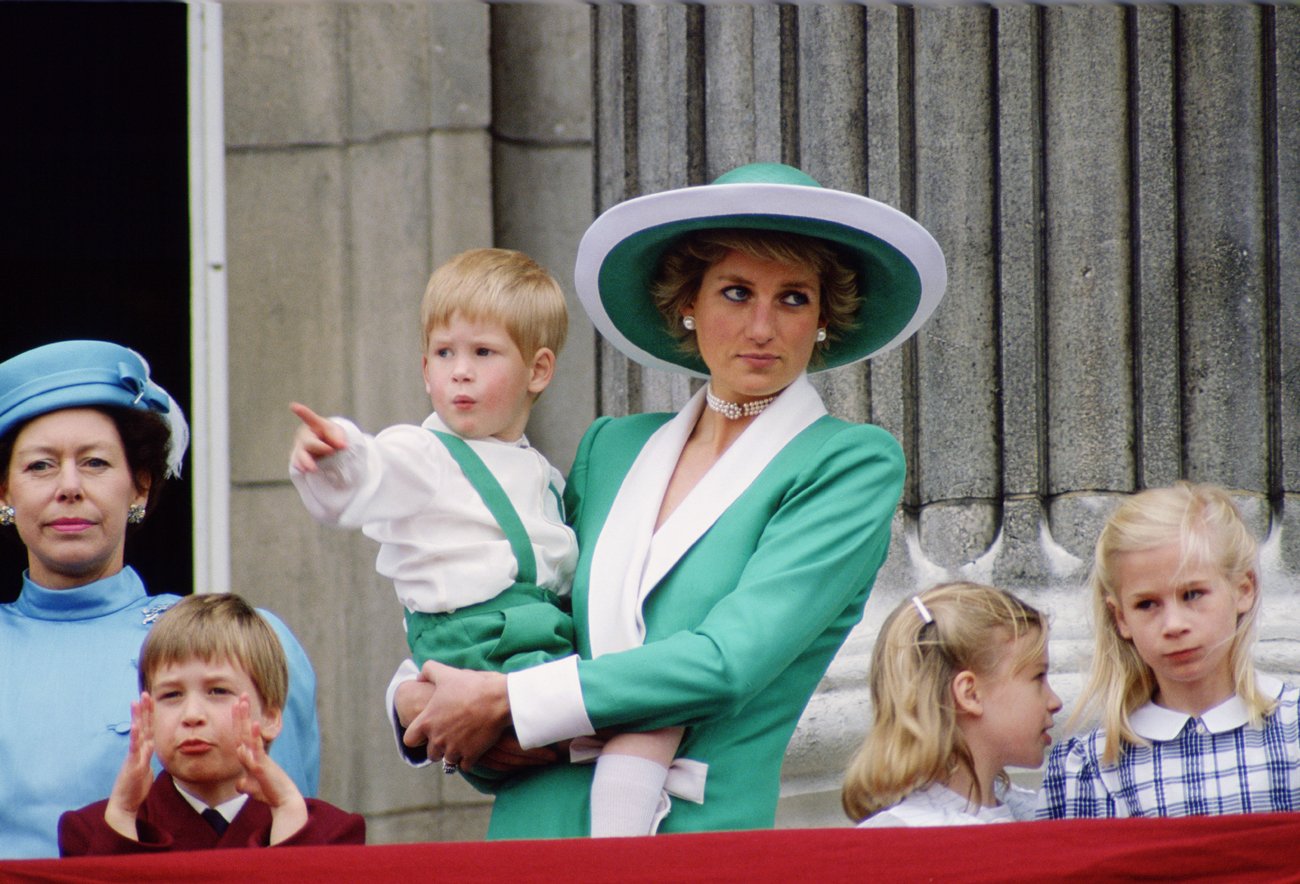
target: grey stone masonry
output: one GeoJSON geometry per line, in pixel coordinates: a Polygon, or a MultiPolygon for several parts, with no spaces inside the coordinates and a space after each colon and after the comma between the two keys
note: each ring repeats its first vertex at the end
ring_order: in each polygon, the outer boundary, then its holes
{"type": "MultiPolygon", "coordinates": [[[[1297,274],[1284,257],[1298,236],[1296,83],[1300,10],[1294,7],[1006,6],[658,6],[599,4],[595,14],[598,208],[666,187],[703,183],[743,161],[782,161],[801,166],[824,184],[865,193],[911,213],[936,235],[948,260],[948,298],[913,342],[874,361],[815,378],[833,414],[883,424],[902,440],[911,471],[890,554],[867,610],[802,721],[787,758],[782,824],[842,823],[833,799],[844,764],[869,721],[864,662],[882,618],[899,600],[938,580],[966,577],[1011,587],[1054,615],[1054,676],[1069,707],[1092,653],[1082,585],[1098,528],[1120,495],[1180,478],[1220,482],[1233,491],[1263,546],[1264,621],[1260,665],[1289,676],[1300,672],[1300,649],[1286,626],[1300,607],[1300,539],[1295,535],[1298,441],[1297,274]]],[[[601,343],[601,413],[677,407],[691,390],[678,379],[632,366],[601,343]]]]}
{"type": "MultiPolygon", "coordinates": [[[[1300,52],[1300,6],[577,3],[234,3],[223,5],[229,274],[232,504],[234,587],[285,616],[316,661],[325,744],[322,797],[367,815],[372,842],[483,837],[489,801],[456,779],[402,765],[380,705],[384,687],[405,647],[391,588],[374,575],[372,542],[313,524],[286,480],[294,398],[373,428],[420,420],[429,408],[419,375],[418,301],[431,268],[464,247],[520,247],[550,267],[571,294],[576,243],[595,213],[636,195],[702,182],[747,161],[798,164],[826,185],[863,193],[912,214],[936,236],[949,262],[947,299],[914,340],[867,363],[817,375],[815,383],[836,416],[881,424],[901,440],[910,469],[887,560],[863,615],[800,723],[786,761],[780,825],[844,825],[837,794],[845,764],[871,719],[864,675],[880,621],[898,602],[940,579],[969,578],[1009,587],[1052,615],[1052,681],[1070,709],[1093,652],[1083,580],[1100,523],[1123,494],[1186,477],[1231,488],[1263,546],[1259,666],[1295,679],[1300,669],[1300,275],[1300,52]]],[[[574,300],[568,343],[528,434],[563,470],[592,416],[679,408],[696,386],[683,378],[636,366],[598,339],[574,300]]]]}
{"type": "Polygon", "coordinates": [[[550,269],[569,295],[569,335],[557,362],[556,375],[534,411],[528,429],[529,439],[566,473],[583,431],[596,415],[596,335],[573,293],[573,267],[578,243],[593,212],[590,11],[585,5],[502,5],[492,6],[494,244],[527,252],[550,269]]]}
{"type": "MultiPolygon", "coordinates": [[[[367,815],[371,841],[476,839],[485,834],[488,800],[459,779],[412,771],[399,760],[382,708],[383,690],[405,651],[400,612],[389,584],[374,573],[375,546],[367,538],[313,524],[287,481],[287,457],[295,422],[286,405],[297,399],[324,413],[345,415],[372,432],[396,422],[419,423],[430,409],[420,374],[419,302],[431,269],[463,249],[493,245],[525,250],[551,269],[570,294],[577,243],[593,214],[591,10],[585,6],[367,2],[331,4],[232,4],[223,8],[230,285],[233,569],[235,585],[278,612],[297,630],[317,667],[323,736],[322,797],[367,815]]],[[[564,470],[583,431],[596,414],[596,343],[591,325],[573,300],[568,338],[555,381],[536,407],[527,433],[564,470]]]]}
{"type": "MultiPolygon", "coordinates": [[[[405,652],[400,610],[390,584],[374,574],[375,545],[360,535],[314,524],[287,480],[287,456],[296,421],[286,407],[295,399],[325,414],[346,415],[373,432],[395,422],[419,423],[430,410],[420,373],[419,301],[432,268],[461,249],[494,245],[493,78],[487,5],[411,3],[231,4],[223,8],[228,210],[233,586],[281,614],[302,639],[317,669],[323,743],[321,796],[368,817],[372,841],[483,837],[486,800],[458,779],[413,772],[398,759],[381,700],[389,678],[405,652]]],[[[579,227],[590,208],[580,195],[561,209],[568,225],[579,227]]]]}

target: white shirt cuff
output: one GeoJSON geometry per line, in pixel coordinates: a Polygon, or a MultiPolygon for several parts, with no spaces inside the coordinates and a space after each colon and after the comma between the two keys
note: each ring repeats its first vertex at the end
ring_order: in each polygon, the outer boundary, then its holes
{"type": "Polygon", "coordinates": [[[512,720],[518,738],[523,748],[538,748],[561,740],[595,734],[585,709],[577,667],[578,656],[572,655],[566,658],[507,674],[507,688],[512,720]]]}
{"type": "Polygon", "coordinates": [[[430,763],[424,747],[408,747],[402,741],[405,730],[400,724],[395,706],[395,693],[401,685],[418,677],[419,671],[412,660],[408,658],[401,663],[391,680],[386,691],[385,700],[387,713],[392,725],[398,751],[406,762],[414,767],[423,767],[430,763]]]}

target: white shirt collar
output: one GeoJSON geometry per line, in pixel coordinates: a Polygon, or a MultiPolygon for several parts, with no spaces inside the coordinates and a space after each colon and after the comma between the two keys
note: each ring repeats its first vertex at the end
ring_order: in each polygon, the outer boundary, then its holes
{"type": "MultiPolygon", "coordinates": [[[[1130,714],[1130,724],[1137,735],[1147,740],[1163,742],[1176,738],[1193,716],[1187,713],[1173,710],[1149,702],[1130,714]]],[[[1235,694],[1220,704],[1204,712],[1199,719],[1208,732],[1216,734],[1223,733],[1242,727],[1249,721],[1247,704],[1239,695],[1235,694]]],[[[1256,685],[1262,693],[1275,698],[1280,695],[1284,685],[1281,680],[1265,674],[1256,673],[1256,685]]]]}
{"type": "Polygon", "coordinates": [[[1010,822],[1015,820],[1012,810],[1004,801],[1007,790],[1001,783],[995,785],[995,793],[1000,803],[989,807],[973,803],[969,797],[956,792],[944,784],[936,782],[915,793],[917,802],[922,808],[927,806],[944,824],[965,824],[973,821],[985,823],[1002,822],[1010,822]]]}
{"type": "MultiPolygon", "coordinates": [[[[240,811],[249,797],[247,794],[238,794],[233,798],[213,808],[225,818],[230,823],[240,811]]],[[[196,812],[201,813],[210,806],[207,803],[187,791],[173,778],[172,782],[179,793],[196,812]]]]}
{"type": "MultiPolygon", "coordinates": [[[[472,439],[466,439],[467,442],[479,442],[491,444],[497,444],[520,448],[531,448],[526,435],[521,435],[517,440],[509,441],[500,440],[494,437],[488,437],[472,439]]],[[[421,424],[422,428],[440,431],[459,437],[458,433],[452,429],[434,412],[429,415],[421,424]]]]}

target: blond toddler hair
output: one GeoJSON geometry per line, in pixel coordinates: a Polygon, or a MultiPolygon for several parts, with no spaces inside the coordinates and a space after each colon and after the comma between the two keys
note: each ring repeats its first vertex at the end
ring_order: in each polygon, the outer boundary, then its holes
{"type": "Polygon", "coordinates": [[[568,323],[567,306],[562,287],[547,270],[529,256],[519,251],[496,248],[480,248],[459,253],[438,267],[428,281],[421,305],[422,344],[426,346],[433,329],[448,325],[455,314],[469,321],[501,322],[527,363],[541,348],[549,348],[557,357],[566,341],[568,323]]]}

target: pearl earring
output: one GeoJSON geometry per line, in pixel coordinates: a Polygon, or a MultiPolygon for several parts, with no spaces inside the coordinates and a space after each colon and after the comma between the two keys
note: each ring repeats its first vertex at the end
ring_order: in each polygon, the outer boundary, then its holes
{"type": "Polygon", "coordinates": [[[826,341],[828,335],[826,329],[823,327],[819,328],[816,336],[816,341],[820,343],[826,341]]]}
{"type": "Polygon", "coordinates": [[[127,522],[131,525],[139,525],[144,521],[146,513],[146,508],[138,504],[133,504],[128,507],[127,522]]]}
{"type": "Polygon", "coordinates": [[[15,524],[16,511],[11,505],[0,505],[0,527],[9,527],[15,524]]]}
{"type": "Polygon", "coordinates": [[[683,327],[688,331],[694,331],[696,327],[695,321],[692,316],[683,316],[682,321],[683,327]]]}

